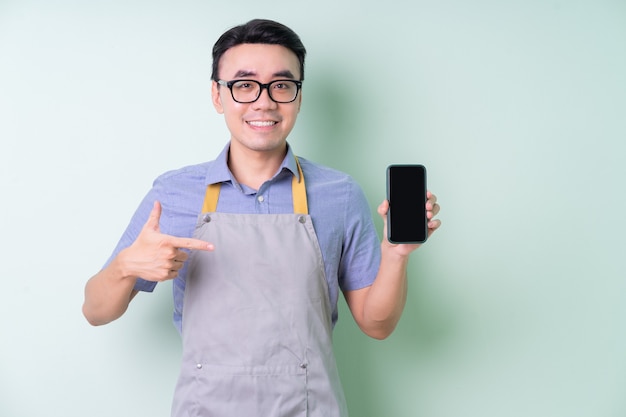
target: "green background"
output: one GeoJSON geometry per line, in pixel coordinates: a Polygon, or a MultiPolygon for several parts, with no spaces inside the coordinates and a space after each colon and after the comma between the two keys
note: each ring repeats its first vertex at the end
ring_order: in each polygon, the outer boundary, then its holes
{"type": "Polygon", "coordinates": [[[255,17],[278,19],[299,33],[309,51],[301,114],[290,141],[298,154],[350,173],[363,186],[380,230],[382,223],[374,211],[385,195],[385,167],[392,163],[422,163],[428,167],[430,189],[439,196],[443,226],[411,259],[409,304],[395,333],[385,341],[372,341],[357,330],[343,303],[335,333],[336,351],[352,417],[622,417],[626,415],[626,283],[624,270],[626,115],[626,2],[603,0],[557,1],[343,1],[285,2],[0,0],[0,252],[2,256],[0,370],[0,416],[168,416],[180,355],[180,340],[171,323],[171,285],[161,285],[154,294],[137,297],[123,318],[105,327],[91,328],[81,316],[84,282],[102,266],[152,180],[163,171],[214,158],[229,137],[226,128],[210,104],[210,49],[225,29],[255,17]]]}

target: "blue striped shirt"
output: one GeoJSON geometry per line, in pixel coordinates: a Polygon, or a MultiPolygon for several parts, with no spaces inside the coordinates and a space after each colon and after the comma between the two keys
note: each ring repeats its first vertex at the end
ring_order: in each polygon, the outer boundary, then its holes
{"type": "MultiPolygon", "coordinates": [[[[227,166],[228,144],[215,160],[164,173],[155,180],[152,188],[143,199],[107,263],[111,261],[120,251],[133,243],[147,220],[155,200],[159,200],[163,208],[159,226],[162,233],[180,237],[191,237],[201,210],[207,185],[221,181],[222,185],[217,208],[218,212],[256,214],[293,213],[291,183],[292,175],[298,175],[295,159],[290,146],[282,164],[274,177],[255,190],[237,182],[227,166]]],[[[377,274],[380,262],[380,245],[365,195],[359,185],[348,175],[298,157],[305,177],[309,211],[319,242],[325,266],[325,273],[328,283],[333,325],[338,320],[337,303],[339,290],[348,291],[363,288],[372,284],[377,274]]],[[[180,332],[181,326],[183,299],[187,268],[185,264],[173,282],[174,312],[174,324],[180,332]]],[[[153,291],[157,283],[138,278],[134,289],[141,291],[153,291]]]]}

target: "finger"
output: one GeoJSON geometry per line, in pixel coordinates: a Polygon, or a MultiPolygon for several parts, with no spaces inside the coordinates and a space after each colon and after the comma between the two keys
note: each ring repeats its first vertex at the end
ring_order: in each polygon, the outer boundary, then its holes
{"type": "Polygon", "coordinates": [[[386,220],[386,215],[389,209],[389,204],[388,200],[385,199],[378,207],[377,211],[379,215],[384,219],[382,220],[386,220]]]}
{"type": "Polygon", "coordinates": [[[431,210],[427,210],[427,218],[430,219],[434,218],[439,212],[440,211],[440,207],[438,204],[434,204],[434,205],[431,210]]]}
{"type": "Polygon", "coordinates": [[[165,278],[165,280],[171,280],[177,277],[179,272],[178,270],[169,270],[165,278]]]}
{"type": "Polygon", "coordinates": [[[429,236],[442,225],[440,220],[433,220],[428,222],[428,229],[429,236]]]}
{"type": "Polygon", "coordinates": [[[429,191],[427,192],[427,196],[426,209],[429,210],[433,210],[433,209],[435,206],[437,201],[437,197],[429,191]]]}
{"type": "Polygon", "coordinates": [[[163,263],[162,267],[165,271],[168,280],[170,277],[173,272],[175,277],[176,273],[177,275],[179,270],[183,268],[185,262],[188,258],[188,254],[182,250],[177,250],[176,256],[168,260],[163,263]]]}
{"type": "Polygon", "coordinates": [[[176,261],[174,260],[171,265],[169,269],[171,271],[176,271],[180,270],[184,266],[184,262],[176,261]]]}
{"type": "Polygon", "coordinates": [[[212,251],[214,248],[214,244],[199,239],[191,238],[184,238],[172,237],[170,242],[174,247],[183,249],[212,251]]]}
{"type": "Polygon", "coordinates": [[[159,232],[160,228],[159,225],[161,213],[161,206],[159,201],[155,201],[151,212],[143,228],[159,232]]]}
{"type": "Polygon", "coordinates": [[[177,249],[176,255],[173,259],[173,261],[183,263],[189,258],[188,252],[179,249],[178,251],[177,249]]]}

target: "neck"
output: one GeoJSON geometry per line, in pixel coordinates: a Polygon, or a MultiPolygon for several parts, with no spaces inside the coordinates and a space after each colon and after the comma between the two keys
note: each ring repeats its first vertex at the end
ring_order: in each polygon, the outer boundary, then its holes
{"type": "Polygon", "coordinates": [[[287,151],[286,145],[280,149],[269,151],[263,151],[261,152],[242,148],[235,146],[231,142],[228,159],[228,166],[235,178],[238,182],[254,189],[258,190],[264,182],[268,181],[275,175],[283,161],[287,151]]]}

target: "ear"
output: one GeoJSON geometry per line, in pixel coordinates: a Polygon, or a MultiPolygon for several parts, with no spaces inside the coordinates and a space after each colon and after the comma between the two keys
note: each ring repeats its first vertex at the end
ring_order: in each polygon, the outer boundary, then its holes
{"type": "Polygon", "coordinates": [[[220,93],[221,91],[220,87],[217,83],[216,81],[212,81],[212,90],[211,88],[212,102],[214,106],[214,107],[219,114],[223,114],[224,110],[223,109],[220,93]]]}

